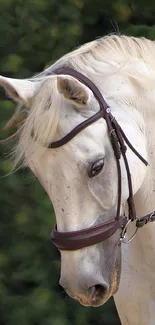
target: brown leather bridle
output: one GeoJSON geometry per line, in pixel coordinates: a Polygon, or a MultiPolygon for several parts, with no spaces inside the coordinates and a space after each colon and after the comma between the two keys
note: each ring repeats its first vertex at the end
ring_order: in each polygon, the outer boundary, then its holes
{"type": "Polygon", "coordinates": [[[60,250],[76,250],[100,243],[112,236],[117,230],[121,230],[121,239],[123,239],[129,222],[136,220],[136,230],[149,222],[155,221],[155,211],[154,211],[147,215],[142,217],[136,217],[135,205],[133,196],[132,183],[129,165],[126,155],[127,148],[125,142],[128,146],[146,166],[148,165],[147,161],[139,154],[129,141],[124,132],[112,114],[108,105],[104,99],[101,93],[94,83],[84,75],[70,67],[61,67],[54,70],[53,74],[60,75],[70,75],[77,79],[85,85],[92,91],[100,106],[100,110],[95,114],[77,126],[70,132],[61,139],[50,144],[48,148],[57,148],[66,144],[80,132],[87,127],[101,118],[104,118],[106,122],[110,139],[116,160],[118,176],[118,196],[116,216],[105,222],[88,228],[69,232],[59,232],[56,225],[51,234],[51,238],[54,245],[60,250]],[[122,155],[123,157],[127,175],[129,192],[129,196],[127,201],[128,205],[128,217],[120,215],[121,207],[122,188],[120,159],[122,155]]]}

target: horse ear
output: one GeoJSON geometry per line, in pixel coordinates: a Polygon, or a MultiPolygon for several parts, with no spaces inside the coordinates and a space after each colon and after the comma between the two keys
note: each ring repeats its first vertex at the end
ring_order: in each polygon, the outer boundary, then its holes
{"type": "Polygon", "coordinates": [[[90,92],[88,88],[83,84],[74,78],[73,77],[59,76],[57,78],[57,84],[58,90],[64,97],[70,101],[75,105],[79,107],[86,107],[89,101],[90,96],[90,92]]]}
{"type": "Polygon", "coordinates": [[[23,104],[28,107],[29,107],[30,101],[33,96],[37,86],[37,82],[32,82],[28,80],[16,79],[9,78],[1,76],[0,77],[0,86],[4,87],[6,90],[9,96],[19,103],[23,104]]]}

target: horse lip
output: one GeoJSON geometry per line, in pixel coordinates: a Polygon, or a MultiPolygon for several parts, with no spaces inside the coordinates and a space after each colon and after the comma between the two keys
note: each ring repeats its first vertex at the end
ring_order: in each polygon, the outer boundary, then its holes
{"type": "Polygon", "coordinates": [[[103,305],[109,298],[109,296],[105,297],[104,299],[102,298],[97,299],[96,301],[90,300],[85,301],[81,298],[79,298],[77,299],[79,303],[83,306],[88,307],[99,307],[103,305]]]}

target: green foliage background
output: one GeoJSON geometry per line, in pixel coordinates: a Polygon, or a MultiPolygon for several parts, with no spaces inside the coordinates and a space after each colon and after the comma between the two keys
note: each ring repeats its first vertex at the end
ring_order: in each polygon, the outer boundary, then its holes
{"type": "MultiPolygon", "coordinates": [[[[12,175],[6,176],[10,171],[10,161],[4,154],[4,148],[1,144],[0,185],[0,308],[0,325],[67,325],[71,324],[78,325],[120,325],[112,300],[103,306],[97,309],[83,307],[66,296],[58,284],[60,269],[59,253],[51,244],[49,239],[54,219],[54,214],[50,203],[45,192],[29,171],[18,171],[12,175]]],[[[20,78],[30,76],[42,70],[65,53],[85,42],[108,33],[117,32],[138,36],[145,36],[151,39],[155,39],[155,2],[151,0],[146,1],[142,0],[118,0],[112,1],[106,0],[0,0],[0,73],[7,76],[20,78]]],[[[14,111],[15,105],[5,97],[4,91],[0,89],[0,117],[1,139],[8,134],[2,129],[8,119],[14,111]]]]}

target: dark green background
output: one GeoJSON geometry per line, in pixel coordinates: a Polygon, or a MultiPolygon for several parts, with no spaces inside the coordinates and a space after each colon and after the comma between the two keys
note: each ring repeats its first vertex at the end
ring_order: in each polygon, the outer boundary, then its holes
{"type": "MultiPolygon", "coordinates": [[[[120,325],[112,300],[97,309],[82,307],[76,302],[67,297],[58,283],[60,268],[59,252],[52,246],[49,239],[54,219],[53,210],[46,194],[32,174],[26,170],[17,172],[7,177],[11,170],[10,160],[5,155],[6,148],[0,144],[1,153],[0,174],[0,288],[0,325],[115,325],[120,325]]],[[[123,33],[138,36],[145,36],[151,39],[155,39],[155,2],[139,0],[135,1],[115,0],[116,1],[104,0],[0,0],[0,73],[7,76],[24,78],[42,70],[65,53],[85,42],[108,33],[123,33]]],[[[8,133],[2,129],[8,119],[14,111],[15,105],[7,99],[3,90],[0,89],[0,116],[1,138],[5,137],[8,133]]]]}

